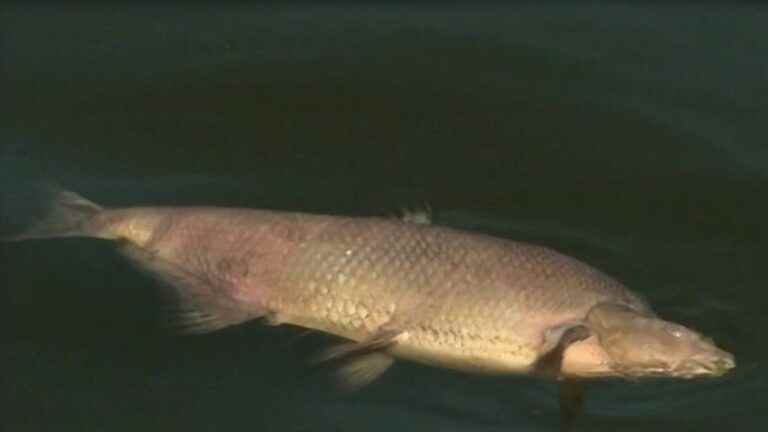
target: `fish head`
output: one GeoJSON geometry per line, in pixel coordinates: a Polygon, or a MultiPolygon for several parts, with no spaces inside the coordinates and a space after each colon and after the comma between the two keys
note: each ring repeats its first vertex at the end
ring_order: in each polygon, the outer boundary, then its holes
{"type": "Polygon", "coordinates": [[[654,316],[636,311],[626,306],[614,304],[600,304],[592,308],[587,318],[588,328],[596,334],[600,345],[610,358],[611,366],[619,375],[630,377],[671,377],[688,378],[723,375],[735,366],[735,360],[733,355],[717,347],[712,340],[685,326],[660,319],[654,316]]]}

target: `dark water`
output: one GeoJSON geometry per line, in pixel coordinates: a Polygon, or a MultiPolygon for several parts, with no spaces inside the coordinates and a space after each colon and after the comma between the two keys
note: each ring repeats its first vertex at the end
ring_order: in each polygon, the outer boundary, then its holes
{"type": "MultiPolygon", "coordinates": [[[[736,355],[739,367],[727,377],[706,381],[600,382],[591,385],[580,431],[682,431],[763,430],[768,425],[765,334],[768,325],[764,242],[768,161],[764,124],[768,114],[768,10],[763,6],[645,2],[619,5],[563,3],[485,7],[327,6],[262,7],[237,5],[217,8],[50,6],[8,8],[2,16],[1,181],[5,191],[31,170],[55,179],[101,203],[115,206],[141,203],[232,205],[362,215],[392,214],[399,208],[430,203],[441,223],[549,245],[600,267],[648,297],[662,316],[700,329],[736,355]]],[[[2,284],[2,424],[9,431],[261,430],[290,431],[557,431],[556,391],[553,385],[529,379],[476,377],[401,363],[370,387],[349,396],[331,389],[327,373],[307,370],[304,359],[328,341],[324,337],[254,323],[203,337],[177,337],[161,332],[162,312],[153,282],[132,270],[106,242],[72,239],[0,245],[2,284]]]]}

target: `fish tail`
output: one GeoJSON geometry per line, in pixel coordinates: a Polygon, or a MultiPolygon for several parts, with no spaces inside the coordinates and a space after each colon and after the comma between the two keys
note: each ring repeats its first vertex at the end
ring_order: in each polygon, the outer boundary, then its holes
{"type": "Polygon", "coordinates": [[[5,242],[47,238],[70,237],[99,237],[94,233],[89,231],[89,224],[95,217],[104,210],[101,206],[73,192],[54,184],[19,185],[11,192],[6,191],[2,193],[0,216],[2,216],[2,232],[0,240],[5,242]]]}

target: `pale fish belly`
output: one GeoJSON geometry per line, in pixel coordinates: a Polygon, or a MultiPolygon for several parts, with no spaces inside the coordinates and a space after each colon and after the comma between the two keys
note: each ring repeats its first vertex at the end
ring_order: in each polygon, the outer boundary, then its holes
{"type": "MultiPolygon", "coordinates": [[[[449,322],[424,318],[402,326],[402,333],[395,338],[396,344],[387,350],[396,357],[434,366],[479,373],[526,373],[538,356],[539,338],[530,333],[529,337],[496,331],[490,326],[482,330],[483,323],[479,321],[478,326],[464,326],[458,321],[449,322]]],[[[400,326],[393,318],[397,309],[394,303],[380,305],[375,302],[375,296],[355,296],[333,295],[327,287],[314,285],[310,282],[310,287],[297,303],[292,301],[281,308],[280,302],[272,303],[272,308],[284,310],[274,320],[275,324],[287,323],[333,334],[356,341],[364,341],[390,325],[400,326]]]]}
{"type": "Polygon", "coordinates": [[[408,331],[401,337],[391,351],[395,356],[420,363],[440,367],[470,372],[494,374],[523,373],[528,372],[538,356],[537,344],[517,338],[500,335],[479,335],[457,329],[450,331],[440,330],[424,325],[408,331]]]}

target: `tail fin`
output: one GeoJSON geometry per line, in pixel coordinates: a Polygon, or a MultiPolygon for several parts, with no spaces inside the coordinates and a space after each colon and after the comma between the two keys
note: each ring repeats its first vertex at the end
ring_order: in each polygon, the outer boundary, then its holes
{"type": "Polygon", "coordinates": [[[11,231],[11,233],[0,236],[0,241],[18,241],[43,238],[87,236],[85,229],[87,222],[102,211],[102,207],[73,192],[64,189],[56,185],[48,184],[37,184],[32,186],[20,187],[12,193],[3,192],[2,207],[3,231],[11,231]]]}

